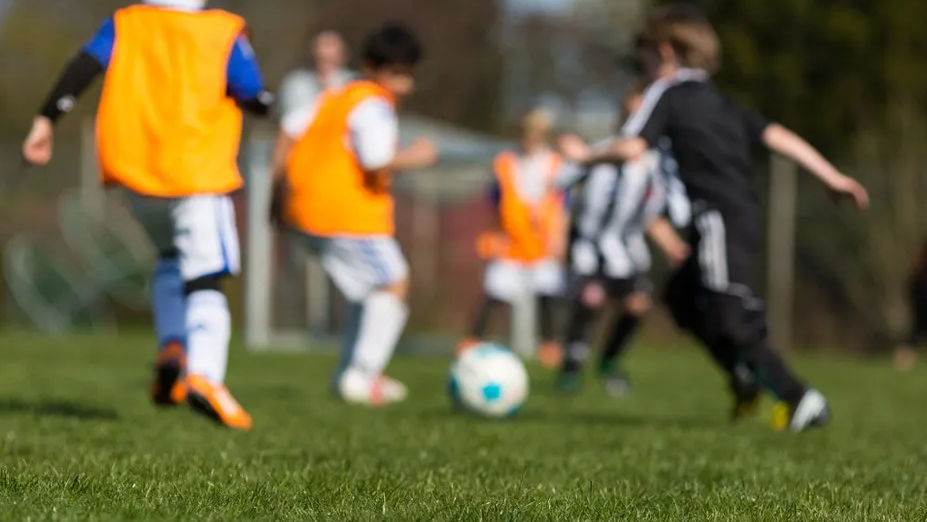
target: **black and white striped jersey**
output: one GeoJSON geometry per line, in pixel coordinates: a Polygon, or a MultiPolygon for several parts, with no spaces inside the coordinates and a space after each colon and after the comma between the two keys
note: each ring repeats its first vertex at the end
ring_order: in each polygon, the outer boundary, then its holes
{"type": "Polygon", "coordinates": [[[690,210],[684,187],[676,175],[675,160],[663,150],[656,149],[650,151],[637,161],[622,165],[599,164],[583,169],[576,167],[564,170],[558,178],[560,187],[570,186],[571,218],[570,264],[573,271],[581,275],[601,275],[612,278],[627,278],[649,270],[651,258],[645,239],[646,228],[653,219],[666,212],[677,227],[685,226],[689,220],[690,210]]]}

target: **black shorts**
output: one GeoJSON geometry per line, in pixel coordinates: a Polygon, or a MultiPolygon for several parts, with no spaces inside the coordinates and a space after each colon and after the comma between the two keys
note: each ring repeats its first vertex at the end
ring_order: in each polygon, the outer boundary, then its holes
{"type": "Polygon", "coordinates": [[[620,301],[635,293],[652,294],[653,286],[646,274],[642,273],[630,278],[612,278],[600,276],[589,277],[585,276],[574,276],[571,285],[570,295],[575,299],[582,299],[587,293],[596,289],[602,293],[605,298],[612,301],[620,301]]]}
{"type": "Polygon", "coordinates": [[[670,278],[666,288],[665,301],[674,319],[679,327],[692,333],[705,343],[712,344],[720,342],[743,346],[764,342],[767,334],[766,316],[764,303],[753,290],[752,281],[756,264],[759,234],[758,223],[743,216],[727,215],[715,210],[696,212],[688,236],[693,255],[670,278]]]}

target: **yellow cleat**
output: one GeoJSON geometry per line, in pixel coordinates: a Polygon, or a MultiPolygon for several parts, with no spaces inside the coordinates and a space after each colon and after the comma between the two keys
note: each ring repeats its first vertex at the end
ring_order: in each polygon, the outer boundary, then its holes
{"type": "Polygon", "coordinates": [[[791,418],[791,412],[787,403],[779,401],[775,404],[772,411],[771,428],[777,432],[783,432],[788,430],[791,418]]]}

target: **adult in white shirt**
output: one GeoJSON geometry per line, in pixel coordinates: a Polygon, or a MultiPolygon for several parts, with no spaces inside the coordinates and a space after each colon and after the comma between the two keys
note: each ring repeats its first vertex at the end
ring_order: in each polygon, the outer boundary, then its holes
{"type": "MultiPolygon", "coordinates": [[[[303,118],[305,113],[314,107],[320,95],[328,89],[341,87],[354,78],[354,74],[345,68],[345,44],[341,34],[327,29],[315,36],[312,45],[313,68],[300,68],[289,73],[283,80],[278,91],[277,103],[281,132],[290,120],[289,126],[294,127],[292,120],[303,118]]],[[[273,163],[274,170],[281,168],[286,159],[280,137],[278,138],[273,163]]]]}

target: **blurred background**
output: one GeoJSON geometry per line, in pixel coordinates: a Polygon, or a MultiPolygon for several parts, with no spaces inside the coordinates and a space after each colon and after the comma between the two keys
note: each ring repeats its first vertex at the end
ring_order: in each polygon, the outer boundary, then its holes
{"type": "MultiPolygon", "coordinates": [[[[716,81],[735,99],[797,130],[872,191],[873,209],[864,216],[834,205],[817,185],[800,176],[793,188],[790,170],[762,156],[755,167],[758,191],[769,209],[770,228],[779,234],[756,278],[769,295],[781,292],[777,322],[792,324],[781,343],[791,348],[871,352],[889,349],[907,334],[909,275],[925,237],[927,181],[927,32],[923,31],[927,3],[904,0],[706,0],[698,2],[717,26],[723,45],[724,66],[716,81]]],[[[446,158],[432,171],[409,175],[397,186],[399,235],[413,268],[412,332],[452,337],[463,333],[479,297],[482,266],[473,249],[477,235],[489,226],[492,213],[485,199],[492,154],[513,143],[519,116],[532,107],[543,106],[555,115],[559,130],[578,132],[591,139],[605,136],[614,128],[618,102],[634,72],[626,58],[636,27],[650,3],[636,0],[224,0],[210,3],[246,16],[268,85],[275,89],[289,71],[312,67],[312,40],[320,30],[336,30],[344,36],[349,58],[367,30],[387,19],[401,19],[418,30],[428,50],[416,94],[403,109],[403,136],[427,135],[437,141],[446,158]]],[[[99,85],[60,126],[55,159],[50,167],[26,173],[20,168],[19,147],[32,117],[64,64],[112,11],[130,2],[115,0],[0,0],[0,202],[5,290],[2,312],[7,324],[61,333],[73,330],[146,327],[146,279],[153,254],[114,196],[102,194],[95,185],[92,118],[99,85]]],[[[271,252],[264,260],[244,259],[269,275],[273,293],[263,320],[272,330],[337,329],[338,299],[313,304],[313,296],[326,295],[304,263],[280,238],[260,238],[271,252]]],[[[250,188],[261,182],[274,125],[251,121],[243,141],[242,163],[250,188]]],[[[243,247],[265,232],[248,226],[264,212],[247,192],[238,198],[243,247]]],[[[657,343],[674,335],[667,321],[658,317],[650,321],[648,336],[657,343]]],[[[244,285],[237,281],[230,290],[243,317],[244,285]]]]}

